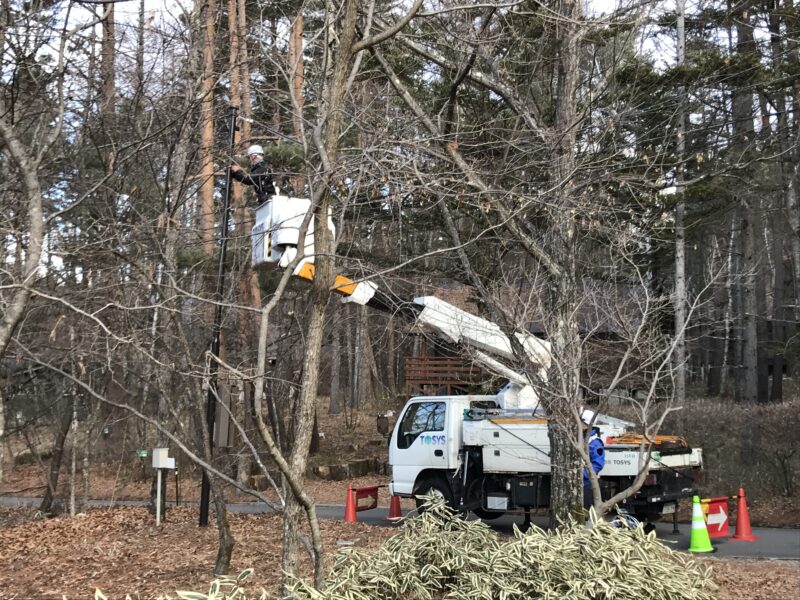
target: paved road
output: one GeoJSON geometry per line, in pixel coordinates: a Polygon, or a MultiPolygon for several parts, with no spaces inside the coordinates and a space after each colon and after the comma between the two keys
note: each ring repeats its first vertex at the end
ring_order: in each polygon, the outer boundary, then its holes
{"type": "MultiPolygon", "coordinates": [[[[735,542],[725,538],[713,539],[712,543],[716,549],[714,556],[733,558],[800,560],[800,529],[753,528],[753,532],[760,540],[753,542],[735,542]]],[[[676,550],[687,551],[690,543],[690,524],[679,524],[680,534],[672,534],[672,523],[657,523],[657,536],[666,544],[676,550]]],[[[358,513],[358,521],[378,525],[388,525],[388,513],[387,509],[380,508],[358,513]]],[[[520,516],[504,516],[488,523],[498,532],[510,534],[514,524],[521,527],[524,519],[520,516]]],[[[318,510],[321,518],[343,518],[343,506],[323,505],[318,510]]],[[[542,527],[546,526],[546,518],[532,518],[534,523],[542,527]]]]}
{"type": "MultiPolygon", "coordinates": [[[[729,539],[719,538],[711,541],[717,550],[714,556],[733,558],[800,560],[800,529],[753,528],[753,532],[759,539],[754,542],[736,542],[729,539]]],[[[665,543],[677,550],[686,551],[689,546],[690,524],[679,524],[680,534],[672,534],[672,523],[658,523],[657,528],[658,537],[665,543]]],[[[388,519],[388,510],[384,507],[358,513],[358,521],[379,526],[394,526],[388,519]]],[[[514,523],[521,527],[523,520],[521,516],[505,516],[490,522],[491,526],[500,533],[511,534],[514,523]]],[[[233,512],[256,514],[270,511],[265,505],[255,502],[229,503],[229,509],[233,512]]],[[[330,520],[342,520],[344,515],[344,506],[320,504],[317,509],[320,518],[330,520]]],[[[41,499],[30,497],[0,497],[0,506],[37,506],[41,499]]],[[[139,500],[120,500],[113,504],[119,506],[145,506],[147,502],[139,500]]],[[[110,501],[92,500],[89,505],[93,507],[111,507],[110,501]]],[[[534,523],[543,527],[546,523],[546,519],[534,517],[534,523]]],[[[190,502],[181,505],[197,505],[190,502]]]]}

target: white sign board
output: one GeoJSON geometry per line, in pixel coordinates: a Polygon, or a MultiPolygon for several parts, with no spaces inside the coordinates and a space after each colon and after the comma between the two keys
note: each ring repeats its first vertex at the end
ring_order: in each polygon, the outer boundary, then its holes
{"type": "Polygon", "coordinates": [[[168,448],[154,448],[152,456],[152,467],[156,469],[175,469],[175,459],[168,456],[168,448]]]}

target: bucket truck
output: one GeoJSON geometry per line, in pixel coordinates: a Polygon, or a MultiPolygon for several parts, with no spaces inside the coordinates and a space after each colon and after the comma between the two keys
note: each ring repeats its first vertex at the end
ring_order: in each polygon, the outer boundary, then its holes
{"type": "MultiPolygon", "coordinates": [[[[509,381],[496,395],[424,396],[410,398],[401,411],[389,439],[389,462],[392,468],[390,494],[412,498],[430,494],[441,495],[454,509],[472,511],[485,520],[507,513],[550,506],[551,463],[547,416],[540,407],[534,384],[507,364],[515,358],[511,340],[498,325],[431,296],[419,297],[408,303],[398,304],[369,281],[356,282],[338,275],[333,288],[347,301],[404,314],[418,326],[458,346],[489,371],[509,381]]],[[[593,422],[605,444],[606,462],[599,474],[604,498],[630,486],[642,469],[648,471],[643,487],[623,505],[637,519],[650,522],[675,511],[677,500],[697,494],[696,481],[702,465],[702,449],[689,447],[683,439],[673,436],[659,436],[642,444],[642,436],[631,431],[634,424],[598,413],[593,422]],[[650,453],[640,451],[650,445],[650,453]]],[[[299,244],[299,227],[310,206],[309,200],[277,196],[258,209],[253,235],[253,263],[255,267],[287,267],[299,244]]],[[[544,381],[552,359],[549,343],[525,331],[514,332],[516,347],[540,370],[537,377],[544,381]]],[[[294,269],[294,276],[313,281],[313,229],[303,240],[305,256],[294,269]]]]}

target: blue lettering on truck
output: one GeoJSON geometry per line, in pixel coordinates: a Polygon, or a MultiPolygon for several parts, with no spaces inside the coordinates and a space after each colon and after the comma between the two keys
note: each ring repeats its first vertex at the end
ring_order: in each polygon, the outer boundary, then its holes
{"type": "Polygon", "coordinates": [[[442,435],[426,435],[421,437],[422,443],[425,445],[444,445],[445,443],[446,436],[442,435]]]}

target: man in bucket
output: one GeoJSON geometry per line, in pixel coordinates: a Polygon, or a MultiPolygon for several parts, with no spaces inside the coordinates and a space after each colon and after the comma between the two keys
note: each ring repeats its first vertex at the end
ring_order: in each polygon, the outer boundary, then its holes
{"type": "Polygon", "coordinates": [[[268,171],[266,162],[263,160],[264,152],[262,146],[256,144],[249,147],[247,151],[250,163],[250,174],[245,173],[236,163],[231,165],[232,177],[242,183],[253,187],[255,191],[259,206],[270,199],[276,192],[273,182],[272,174],[268,171]]]}

